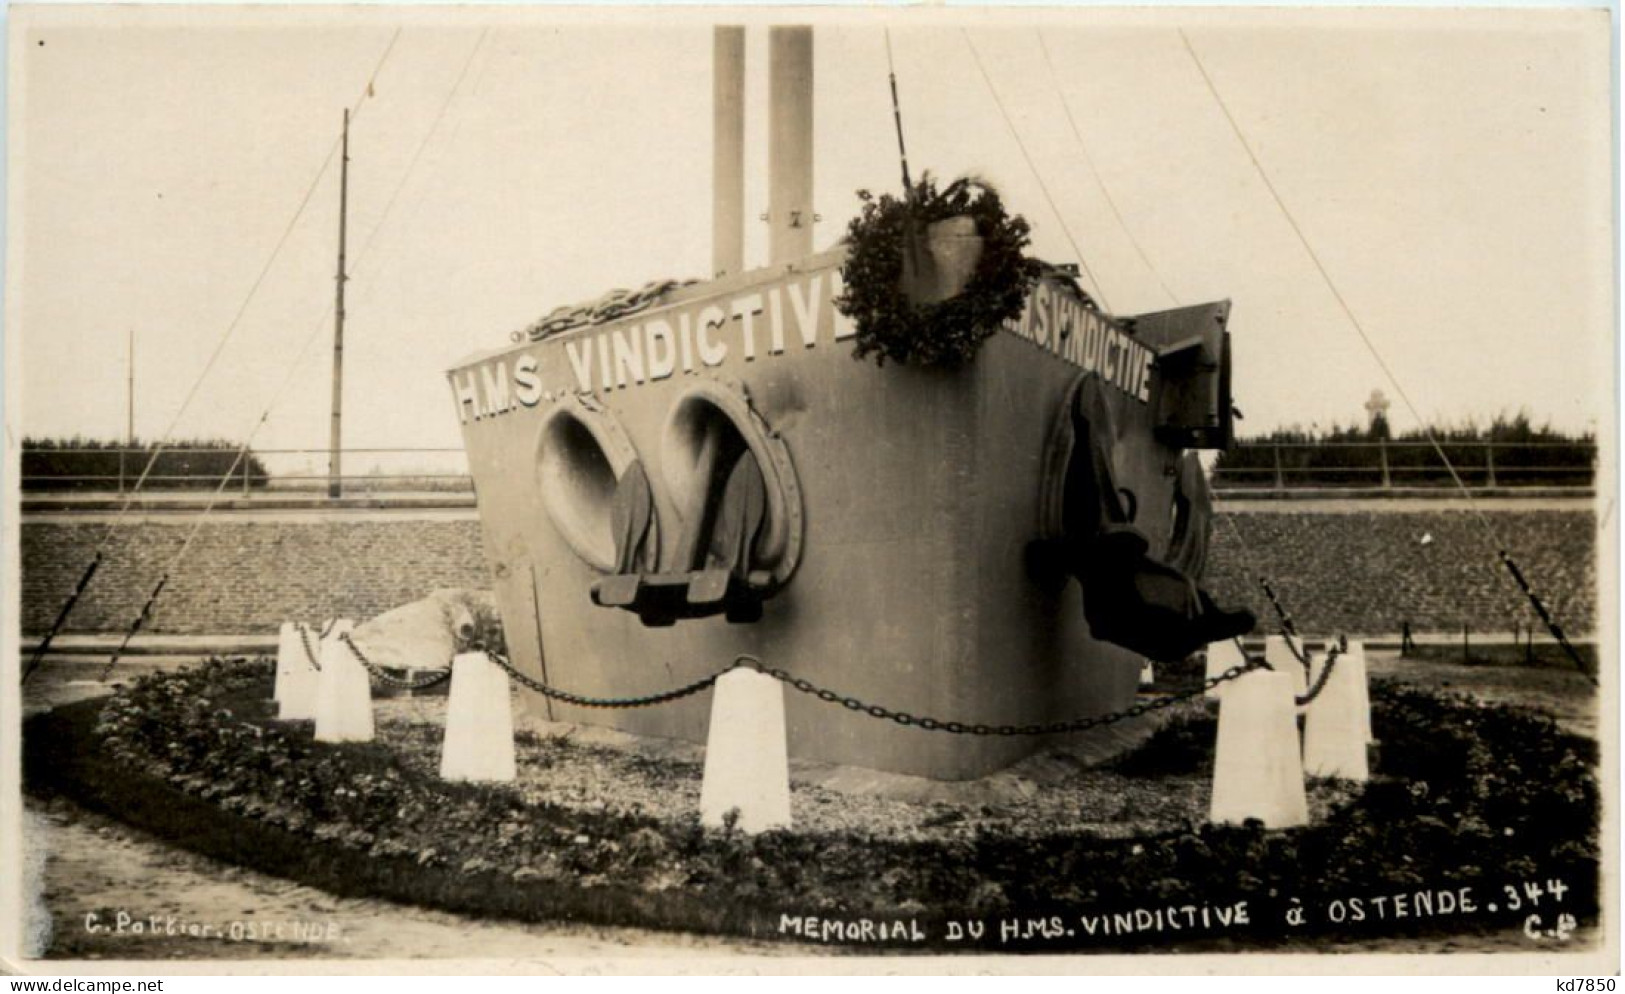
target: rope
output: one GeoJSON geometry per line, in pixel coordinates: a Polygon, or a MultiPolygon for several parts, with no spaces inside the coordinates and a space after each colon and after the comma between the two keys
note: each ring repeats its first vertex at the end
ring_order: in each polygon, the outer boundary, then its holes
{"type": "Polygon", "coordinates": [[[1110,313],[1111,308],[1102,285],[1090,268],[1078,244],[1058,207],[1050,190],[1008,113],[982,61],[980,54],[967,30],[962,28],[961,32],[970,50],[974,60],[999,112],[1035,178],[1050,208],[1078,259],[1083,272],[1092,284],[1104,310],[1110,313]]]}
{"type": "Polygon", "coordinates": [[[1150,259],[1142,245],[1132,232],[1118,206],[1108,189],[1084,140],[1053,64],[1043,32],[1035,30],[1049,74],[1074,137],[1090,173],[1118,224],[1143,263],[1157,281],[1170,301],[1178,306],[1179,300],[1150,259]]]}
{"type": "Polygon", "coordinates": [[[1498,531],[1474,501],[1471,493],[1443,448],[1436,435],[1372,340],[1286,204],[1221,95],[1183,29],[1179,29],[1179,35],[1194,64],[1264,185],[1343,313],[1405,406],[1416,420],[1467,504],[1470,511],[1485,531],[1500,560],[1528,599],[1533,608],[1580,673],[1595,686],[1598,680],[1586,670],[1584,662],[1541,600],[1528,583],[1507,550],[1507,546],[1498,531]]]}

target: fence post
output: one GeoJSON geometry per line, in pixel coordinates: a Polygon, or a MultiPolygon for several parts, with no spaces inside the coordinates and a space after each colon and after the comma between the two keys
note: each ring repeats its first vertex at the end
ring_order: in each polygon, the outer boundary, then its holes
{"type": "Polygon", "coordinates": [[[1280,452],[1280,447],[1279,443],[1272,443],[1271,447],[1273,456],[1275,481],[1275,489],[1279,491],[1284,489],[1284,482],[1280,452]]]}
{"type": "Polygon", "coordinates": [[[1485,442],[1487,480],[1486,484],[1489,488],[1497,486],[1495,473],[1494,454],[1495,444],[1492,440],[1485,442]]]}
{"type": "Polygon", "coordinates": [[[1386,440],[1379,436],[1378,440],[1381,475],[1381,485],[1384,490],[1391,489],[1391,477],[1386,446],[1386,440]]]}

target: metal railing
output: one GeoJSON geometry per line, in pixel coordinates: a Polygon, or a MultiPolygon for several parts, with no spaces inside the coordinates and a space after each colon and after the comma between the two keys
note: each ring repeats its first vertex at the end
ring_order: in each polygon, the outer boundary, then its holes
{"type": "MultiPolygon", "coordinates": [[[[141,446],[24,448],[19,482],[25,494],[70,491],[124,494],[135,487],[151,456],[151,448],[141,446]],[[63,472],[78,463],[95,472],[63,472]]],[[[427,491],[471,494],[473,485],[463,448],[378,447],[341,449],[344,466],[371,465],[366,471],[343,474],[339,479],[345,492],[365,493],[427,491]]],[[[232,469],[224,492],[237,495],[325,492],[331,479],[325,468],[329,451],[324,448],[255,449],[232,469]]],[[[214,491],[237,457],[236,449],[201,446],[165,447],[141,486],[142,492],[214,491]]]]}
{"type": "MultiPolygon", "coordinates": [[[[1429,442],[1375,440],[1299,442],[1243,441],[1221,456],[1212,483],[1219,490],[1285,490],[1315,488],[1382,489],[1453,486],[1449,472],[1429,442]]],[[[1594,442],[1525,442],[1453,441],[1442,443],[1463,483],[1475,488],[1547,487],[1581,490],[1593,486],[1597,452],[1594,442]]],[[[344,490],[358,493],[425,492],[471,493],[474,489],[463,448],[380,447],[343,449],[343,462],[349,466],[371,462],[369,470],[340,477],[344,490]]],[[[133,488],[150,455],[150,448],[82,447],[24,448],[20,483],[24,492],[77,491],[124,493],[133,488]],[[50,456],[71,465],[74,460],[118,463],[104,472],[64,473],[60,465],[41,471],[50,456]]],[[[227,490],[242,495],[325,491],[330,479],[325,469],[328,450],[315,448],[253,449],[251,458],[233,470],[227,490]]],[[[237,453],[229,448],[180,446],[165,449],[141,488],[145,492],[213,490],[237,453]],[[189,457],[205,457],[218,468],[191,467],[189,457]]]]}
{"type": "MultiPolygon", "coordinates": [[[[1213,484],[1216,489],[1285,490],[1307,488],[1365,488],[1387,490],[1404,487],[1454,487],[1450,472],[1431,443],[1424,441],[1378,441],[1239,442],[1222,456],[1214,469],[1213,484]]],[[[1477,489],[1535,487],[1586,489],[1593,485],[1597,454],[1594,441],[1554,442],[1440,441],[1451,464],[1466,486],[1477,489]]]]}

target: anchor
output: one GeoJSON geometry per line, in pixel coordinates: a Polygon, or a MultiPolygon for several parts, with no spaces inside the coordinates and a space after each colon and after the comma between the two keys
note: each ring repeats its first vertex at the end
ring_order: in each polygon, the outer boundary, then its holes
{"type": "MultiPolygon", "coordinates": [[[[1160,662],[1177,662],[1209,644],[1246,634],[1256,626],[1256,618],[1249,610],[1225,611],[1186,571],[1149,555],[1150,541],[1134,524],[1138,502],[1132,490],[1117,485],[1110,445],[1114,435],[1109,407],[1096,378],[1090,378],[1077,391],[1070,413],[1074,444],[1066,479],[1064,565],[1082,586],[1084,615],[1094,636],[1160,662]]],[[[1188,498],[1187,514],[1206,508],[1206,500],[1188,498]]],[[[1186,532],[1203,532],[1207,522],[1186,520],[1186,532]]],[[[1182,488],[1193,488],[1187,464],[1182,488]]]]}
{"type": "MultiPolygon", "coordinates": [[[[640,565],[655,558],[647,547],[653,513],[653,494],[640,461],[633,461],[618,481],[610,509],[616,541],[616,574],[593,583],[591,595],[594,604],[630,610],[648,627],[669,627],[677,621],[723,614],[730,623],[751,623],[761,619],[763,602],[779,587],[770,571],[751,569],[754,550],[767,516],[767,498],[760,466],[748,447],[736,455],[722,490],[707,489],[703,508],[680,543],[679,560],[686,568],[671,572],[642,571],[640,565]]],[[[719,445],[715,432],[709,433],[703,457],[713,464],[712,478],[721,473],[727,460],[716,457],[719,445]]]]}

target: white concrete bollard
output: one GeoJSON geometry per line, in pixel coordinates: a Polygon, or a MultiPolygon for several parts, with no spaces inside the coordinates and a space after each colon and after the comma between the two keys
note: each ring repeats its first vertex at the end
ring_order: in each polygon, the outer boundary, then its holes
{"type": "MultiPolygon", "coordinates": [[[[1294,637],[1288,642],[1288,637],[1278,635],[1267,637],[1265,641],[1265,660],[1275,672],[1286,674],[1292,678],[1295,695],[1302,696],[1307,693],[1310,675],[1298,658],[1298,655],[1304,655],[1304,646],[1301,639],[1294,637]]],[[[1304,707],[1297,707],[1294,713],[1301,716],[1307,711],[1304,707]]]]}
{"type": "Polygon", "coordinates": [[[1265,638],[1265,660],[1275,672],[1287,674],[1293,678],[1295,694],[1301,695],[1306,692],[1308,684],[1308,676],[1298,657],[1303,655],[1303,641],[1293,637],[1290,648],[1286,636],[1275,635],[1265,638]]]}
{"type": "MultiPolygon", "coordinates": [[[[1319,678],[1326,660],[1326,653],[1304,650],[1310,663],[1306,671],[1301,664],[1295,662],[1291,664],[1297,673],[1303,674],[1302,686],[1296,692],[1298,697],[1305,697],[1319,678]]],[[[1295,706],[1295,716],[1302,717],[1307,716],[1318,701],[1318,696],[1315,701],[1295,706]]]]}
{"type": "MultiPolygon", "coordinates": [[[[1206,663],[1204,679],[1212,679],[1222,674],[1234,666],[1244,665],[1246,661],[1244,653],[1235,640],[1225,640],[1210,644],[1206,651],[1206,663]]],[[[1204,696],[1211,700],[1218,700],[1226,684],[1221,684],[1206,690],[1204,696]]]]}
{"type": "Polygon", "coordinates": [[[285,642],[279,652],[279,671],[278,718],[282,720],[314,720],[319,673],[310,658],[307,647],[317,645],[317,635],[302,623],[292,623],[285,626],[291,635],[291,643],[285,642]],[[284,652],[291,652],[288,674],[282,677],[282,657],[284,652]]]}
{"type": "Polygon", "coordinates": [[[280,703],[285,696],[289,679],[297,665],[304,666],[302,652],[297,642],[299,634],[295,623],[286,621],[280,624],[274,684],[272,700],[280,703]]]}
{"type": "Polygon", "coordinates": [[[453,661],[445,730],[439,773],[444,780],[508,782],[516,779],[514,728],[508,675],[481,652],[458,654],[453,661]]]}
{"type": "Polygon", "coordinates": [[[324,742],[371,741],[374,737],[374,718],[372,708],[370,679],[364,666],[340,637],[349,633],[354,626],[349,619],[342,619],[334,624],[327,638],[322,641],[315,707],[315,740],[324,742]]]}
{"type": "MultiPolygon", "coordinates": [[[[1357,673],[1352,660],[1340,655],[1308,712],[1304,737],[1304,769],[1307,774],[1366,782],[1369,778],[1367,748],[1369,732],[1361,708],[1360,684],[1364,673],[1357,673]]],[[[1328,654],[1318,653],[1313,658],[1315,677],[1319,677],[1326,664],[1328,654]]]]}
{"type": "Polygon", "coordinates": [[[736,808],[739,812],[738,827],[748,834],[791,825],[786,732],[782,684],[768,675],[746,668],[736,668],[718,677],[714,687],[700,804],[702,825],[722,828],[725,815],[736,808]]]}
{"type": "Polygon", "coordinates": [[[1258,668],[1228,683],[1221,702],[1209,820],[1218,823],[1240,823],[1250,818],[1260,819],[1267,828],[1291,828],[1309,823],[1301,757],[1293,705],[1294,685],[1290,675],[1258,668]]]}
{"type": "Polygon", "coordinates": [[[1342,655],[1338,665],[1348,667],[1351,672],[1350,680],[1355,684],[1357,700],[1356,710],[1359,718],[1364,738],[1368,744],[1376,741],[1372,732],[1368,674],[1363,642],[1351,640],[1347,644],[1348,648],[1342,655]]]}

